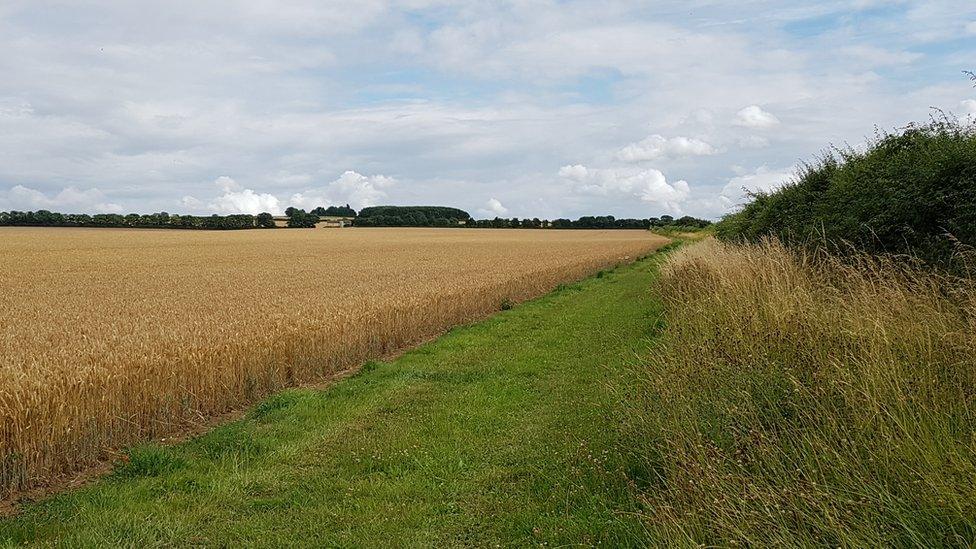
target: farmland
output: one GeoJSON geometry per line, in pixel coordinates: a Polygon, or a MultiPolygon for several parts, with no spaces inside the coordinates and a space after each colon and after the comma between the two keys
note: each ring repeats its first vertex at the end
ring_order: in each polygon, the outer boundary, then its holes
{"type": "Polygon", "coordinates": [[[629,391],[627,369],[652,350],[658,335],[646,323],[662,314],[658,298],[649,289],[664,255],[656,252],[650,258],[586,279],[448,333],[392,359],[367,363],[355,376],[325,386],[284,390],[256,404],[241,418],[179,445],[143,444],[129,449],[111,475],[87,486],[20,507],[19,515],[0,520],[0,547],[21,544],[68,547],[413,547],[642,546],[639,514],[626,483],[627,453],[618,448],[623,398],[629,391]]]}
{"type": "Polygon", "coordinates": [[[133,443],[177,433],[285,387],[312,383],[395,351],[597,271],[642,256],[668,241],[645,231],[494,231],[377,229],[332,231],[250,231],[242,234],[123,230],[7,228],[0,231],[0,282],[5,290],[0,296],[0,447],[0,489],[5,493],[53,482],[114,456],[115,451],[133,443]]]}

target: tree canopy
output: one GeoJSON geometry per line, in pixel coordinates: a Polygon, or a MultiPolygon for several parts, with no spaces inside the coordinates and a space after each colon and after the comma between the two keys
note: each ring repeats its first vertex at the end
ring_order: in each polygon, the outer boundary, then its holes
{"type": "Polygon", "coordinates": [[[357,212],[347,204],[344,206],[332,206],[324,207],[320,206],[313,209],[308,213],[320,216],[343,217],[357,217],[357,212]]]}

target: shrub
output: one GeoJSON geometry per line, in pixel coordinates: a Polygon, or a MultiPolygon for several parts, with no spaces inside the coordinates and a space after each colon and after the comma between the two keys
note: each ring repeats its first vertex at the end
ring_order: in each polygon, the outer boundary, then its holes
{"type": "Polygon", "coordinates": [[[953,263],[960,246],[976,244],[976,126],[946,119],[921,126],[911,126],[897,133],[879,134],[865,150],[835,149],[802,168],[793,180],[776,192],[754,194],[750,203],[737,213],[726,217],[716,228],[716,235],[723,239],[755,241],[773,234],[786,243],[827,247],[834,251],[858,251],[912,254],[930,262],[944,265],[953,263]]]}

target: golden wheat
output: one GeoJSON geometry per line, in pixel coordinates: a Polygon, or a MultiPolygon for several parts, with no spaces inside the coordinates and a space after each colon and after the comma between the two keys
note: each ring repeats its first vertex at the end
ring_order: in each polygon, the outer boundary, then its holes
{"type": "Polygon", "coordinates": [[[248,403],[279,388],[321,379],[495,311],[505,301],[524,300],[607,267],[644,255],[667,240],[642,231],[571,231],[375,229],[218,232],[4,228],[0,236],[0,495],[48,482],[106,459],[115,448],[182,430],[188,425],[248,403]]]}

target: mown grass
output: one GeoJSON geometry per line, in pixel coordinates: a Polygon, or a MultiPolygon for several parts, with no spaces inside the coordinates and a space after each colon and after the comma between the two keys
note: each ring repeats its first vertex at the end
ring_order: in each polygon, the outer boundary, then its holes
{"type": "Polygon", "coordinates": [[[890,547],[972,546],[976,539],[976,292],[973,281],[923,271],[892,258],[861,256],[839,259],[788,249],[775,241],[739,246],[707,240],[674,253],[662,270],[657,287],[665,306],[666,336],[636,371],[624,445],[634,454],[632,477],[643,495],[643,518],[652,545],[890,547]]]}
{"type": "Polygon", "coordinates": [[[0,522],[0,538],[12,544],[24,542],[66,546],[158,546],[198,544],[220,546],[352,546],[639,545],[642,529],[625,473],[634,468],[618,450],[621,403],[616,396],[628,365],[647,353],[655,334],[659,307],[648,286],[659,265],[654,257],[560,289],[547,297],[517,306],[482,323],[458,329],[391,362],[369,364],[357,375],[324,390],[287,390],[253,407],[246,418],[174,447],[151,445],[134,448],[112,475],[88,487],[23,507],[21,515],[0,522]]]}

